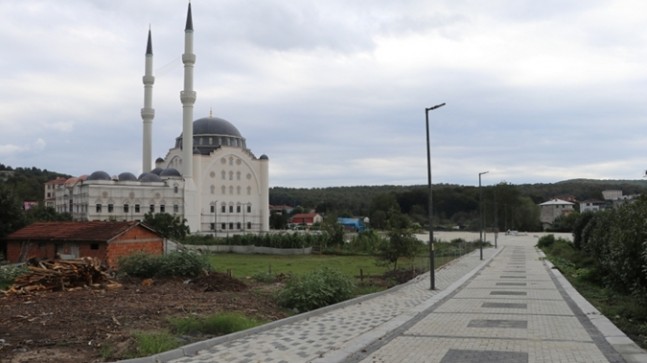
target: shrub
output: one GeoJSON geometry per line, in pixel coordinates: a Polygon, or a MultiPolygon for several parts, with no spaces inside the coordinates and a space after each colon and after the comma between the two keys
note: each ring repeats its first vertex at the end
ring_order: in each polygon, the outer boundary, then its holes
{"type": "Polygon", "coordinates": [[[120,273],[133,277],[143,278],[162,277],[194,277],[199,275],[204,271],[209,269],[210,265],[207,259],[200,255],[195,253],[174,252],[167,255],[152,255],[144,253],[138,253],[128,256],[120,258],[118,264],[120,273]]]}
{"type": "Polygon", "coordinates": [[[203,256],[196,253],[182,253],[178,252],[176,253],[172,253],[161,257],[160,269],[157,274],[158,276],[171,277],[195,277],[210,269],[210,265],[207,259],[203,256]]]}
{"type": "Polygon", "coordinates": [[[550,234],[542,237],[538,240],[537,247],[542,248],[548,248],[550,247],[555,243],[555,239],[554,235],[550,234]]]}
{"type": "Polygon", "coordinates": [[[141,252],[139,252],[131,255],[119,258],[118,263],[119,272],[132,277],[147,278],[154,277],[160,269],[161,263],[160,256],[148,254],[141,252]]]}
{"type": "Polygon", "coordinates": [[[280,305],[287,308],[294,309],[299,312],[307,311],[330,305],[347,299],[352,296],[353,286],[351,279],[345,276],[340,272],[326,267],[302,276],[295,276],[289,279],[284,289],[279,292],[277,298],[280,305]]]}
{"type": "Polygon", "coordinates": [[[29,271],[25,265],[21,265],[19,266],[4,266],[0,267],[0,289],[4,289],[6,287],[10,286],[18,276],[28,273],[29,271]]]}

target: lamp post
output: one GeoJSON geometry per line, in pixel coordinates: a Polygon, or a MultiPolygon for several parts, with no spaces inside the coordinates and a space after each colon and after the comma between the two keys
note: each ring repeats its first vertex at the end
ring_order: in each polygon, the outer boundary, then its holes
{"type": "Polygon", "coordinates": [[[429,124],[429,111],[445,106],[445,102],[425,109],[426,123],[426,136],[427,158],[427,168],[428,190],[428,213],[429,235],[429,239],[428,243],[429,251],[430,281],[430,289],[435,291],[435,261],[433,241],[433,225],[432,218],[433,214],[432,205],[432,190],[431,167],[430,139],[429,124]]]}
{"type": "Polygon", "coordinates": [[[480,230],[480,260],[483,260],[483,231],[484,221],[483,216],[482,197],[481,180],[481,176],[488,173],[488,171],[483,171],[485,172],[481,172],[478,174],[479,180],[479,208],[480,230]]]}

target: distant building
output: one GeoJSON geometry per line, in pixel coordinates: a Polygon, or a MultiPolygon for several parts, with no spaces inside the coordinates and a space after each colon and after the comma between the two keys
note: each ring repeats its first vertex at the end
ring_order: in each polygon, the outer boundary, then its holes
{"type": "Polygon", "coordinates": [[[623,194],[622,190],[604,190],[606,191],[602,191],[603,199],[606,200],[617,200],[622,198],[623,194]]]}
{"type": "Polygon", "coordinates": [[[350,230],[354,232],[362,232],[366,230],[367,228],[364,222],[361,218],[350,218],[340,217],[337,219],[337,223],[343,226],[345,230],[350,230]]]}
{"type": "Polygon", "coordinates": [[[604,201],[592,199],[588,199],[590,200],[586,200],[579,203],[580,213],[591,212],[596,212],[607,209],[609,206],[610,208],[610,203],[604,201]]]}
{"type": "Polygon", "coordinates": [[[614,209],[628,202],[630,202],[637,198],[640,195],[623,195],[622,190],[606,190],[602,192],[604,200],[611,204],[614,209]]]}
{"type": "Polygon", "coordinates": [[[574,203],[559,199],[556,198],[540,204],[539,203],[540,211],[540,221],[544,229],[550,227],[558,217],[565,216],[570,214],[574,212],[574,203]]]}
{"type": "Polygon", "coordinates": [[[312,227],[315,224],[319,224],[323,222],[323,217],[319,214],[315,212],[311,212],[309,213],[300,213],[296,214],[289,219],[289,225],[296,226],[304,226],[308,228],[312,227]]]}

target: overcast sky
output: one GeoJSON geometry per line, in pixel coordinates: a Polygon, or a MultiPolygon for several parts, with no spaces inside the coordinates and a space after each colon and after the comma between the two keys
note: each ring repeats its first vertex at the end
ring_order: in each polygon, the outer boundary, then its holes
{"type": "MultiPolygon", "coordinates": [[[[192,1],[195,45],[195,119],[212,114],[230,121],[240,130],[253,154],[270,157],[270,186],[306,187],[427,184],[425,108],[445,102],[446,106],[430,112],[433,183],[478,184],[478,172],[488,171],[482,184],[555,182],[572,178],[641,179],[647,166],[647,2],[640,0],[543,0],[317,0],[196,0],[192,1]]],[[[187,0],[65,0],[0,0],[0,163],[14,167],[35,167],[79,176],[101,169],[113,175],[126,171],[141,173],[144,53],[149,25],[153,33],[154,87],[153,158],[164,157],[181,131],[182,52],[187,0]]]]}

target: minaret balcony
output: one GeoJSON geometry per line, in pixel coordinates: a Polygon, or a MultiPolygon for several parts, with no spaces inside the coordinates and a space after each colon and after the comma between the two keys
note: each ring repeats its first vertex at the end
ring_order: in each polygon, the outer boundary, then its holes
{"type": "Polygon", "coordinates": [[[181,91],[180,94],[181,101],[183,104],[188,103],[194,103],[196,99],[196,92],[194,91],[181,91]]]}

